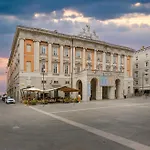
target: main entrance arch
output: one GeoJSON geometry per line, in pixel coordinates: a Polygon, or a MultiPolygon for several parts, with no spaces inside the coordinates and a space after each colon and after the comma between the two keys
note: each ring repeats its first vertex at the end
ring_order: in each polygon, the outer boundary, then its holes
{"type": "Polygon", "coordinates": [[[120,82],[121,82],[120,79],[116,79],[115,84],[116,88],[115,93],[115,97],[116,99],[120,98],[120,89],[121,91],[120,82]]]}
{"type": "Polygon", "coordinates": [[[93,100],[96,100],[96,91],[97,79],[95,78],[94,77],[91,81],[91,98],[89,99],[93,100]]]}
{"type": "Polygon", "coordinates": [[[80,91],[77,93],[81,95],[81,100],[82,98],[82,81],[80,80],[79,79],[76,83],[76,88],[80,91]]]}

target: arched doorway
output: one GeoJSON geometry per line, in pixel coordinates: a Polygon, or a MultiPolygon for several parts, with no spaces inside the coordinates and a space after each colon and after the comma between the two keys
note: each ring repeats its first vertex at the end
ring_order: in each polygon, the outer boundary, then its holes
{"type": "Polygon", "coordinates": [[[120,79],[116,79],[115,84],[116,88],[115,93],[115,97],[116,99],[120,98],[120,89],[121,91],[120,86],[120,79]]]}
{"type": "Polygon", "coordinates": [[[94,77],[91,81],[91,96],[90,100],[96,100],[96,89],[97,79],[95,78],[94,77]]]}
{"type": "Polygon", "coordinates": [[[78,94],[81,95],[81,100],[82,98],[82,81],[80,80],[78,80],[76,84],[77,89],[79,90],[78,94]]]}

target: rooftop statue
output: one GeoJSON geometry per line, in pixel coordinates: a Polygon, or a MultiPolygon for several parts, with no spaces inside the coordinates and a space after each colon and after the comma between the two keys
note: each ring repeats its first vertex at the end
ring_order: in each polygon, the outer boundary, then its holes
{"type": "Polygon", "coordinates": [[[91,29],[89,25],[87,25],[83,28],[82,29],[82,30],[79,34],[80,37],[86,38],[90,39],[97,40],[100,38],[97,36],[95,31],[91,31],[91,29]]]}

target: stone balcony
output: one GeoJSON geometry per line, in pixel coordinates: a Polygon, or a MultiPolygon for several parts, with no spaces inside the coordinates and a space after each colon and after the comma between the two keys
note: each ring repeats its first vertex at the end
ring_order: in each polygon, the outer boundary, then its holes
{"type": "Polygon", "coordinates": [[[75,76],[81,76],[85,75],[90,76],[118,76],[123,77],[124,76],[124,72],[117,71],[113,72],[115,71],[108,71],[94,70],[88,70],[86,69],[79,72],[77,72],[76,71],[75,76]]]}

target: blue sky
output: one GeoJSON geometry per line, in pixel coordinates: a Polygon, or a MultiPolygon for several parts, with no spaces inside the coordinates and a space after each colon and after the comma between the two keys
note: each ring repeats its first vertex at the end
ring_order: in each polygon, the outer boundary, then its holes
{"type": "Polygon", "coordinates": [[[55,28],[59,32],[67,33],[77,35],[86,24],[89,24],[94,31],[98,34],[100,39],[108,42],[121,45],[128,46],[135,49],[139,49],[143,46],[149,46],[150,32],[150,0],[85,0],[65,0],[61,1],[55,0],[56,1],[48,0],[12,0],[1,0],[0,3],[0,62],[4,62],[0,64],[0,91],[4,92],[5,86],[4,87],[5,79],[5,69],[8,56],[9,57],[12,40],[16,29],[16,25],[22,25],[35,27],[44,28],[51,30],[55,30],[55,28]]]}

